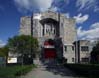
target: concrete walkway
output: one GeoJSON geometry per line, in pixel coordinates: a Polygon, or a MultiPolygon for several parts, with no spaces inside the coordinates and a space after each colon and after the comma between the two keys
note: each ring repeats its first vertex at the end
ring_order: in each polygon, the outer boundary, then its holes
{"type": "Polygon", "coordinates": [[[69,70],[67,69],[61,68],[61,67],[56,69],[56,67],[48,68],[43,67],[39,67],[35,69],[34,69],[25,76],[20,77],[23,78],[82,78],[84,77],[79,77],[69,70]]]}
{"type": "Polygon", "coordinates": [[[37,66],[39,67],[34,69],[26,75],[21,77],[22,78],[83,78],[85,77],[80,77],[78,76],[74,73],[68,69],[63,67],[64,66],[58,65],[53,65],[51,64],[47,66],[45,65],[40,64],[42,65],[37,66]]]}

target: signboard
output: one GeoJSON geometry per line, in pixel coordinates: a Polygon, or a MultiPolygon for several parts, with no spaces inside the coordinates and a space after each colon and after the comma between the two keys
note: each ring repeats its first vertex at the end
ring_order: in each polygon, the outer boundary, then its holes
{"type": "Polygon", "coordinates": [[[8,63],[17,63],[17,58],[8,58],[8,63]]]}

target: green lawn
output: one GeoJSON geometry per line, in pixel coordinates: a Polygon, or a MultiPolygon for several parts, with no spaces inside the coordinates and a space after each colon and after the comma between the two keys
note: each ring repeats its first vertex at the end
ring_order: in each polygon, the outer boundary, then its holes
{"type": "Polygon", "coordinates": [[[37,67],[34,65],[26,65],[22,66],[16,65],[18,66],[14,66],[4,67],[0,67],[0,78],[15,78],[21,75],[23,75],[32,70],[32,68],[37,67]]]}

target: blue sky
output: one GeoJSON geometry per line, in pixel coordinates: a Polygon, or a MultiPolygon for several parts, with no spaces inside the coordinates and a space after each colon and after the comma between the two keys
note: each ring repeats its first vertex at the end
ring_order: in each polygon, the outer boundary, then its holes
{"type": "Polygon", "coordinates": [[[18,34],[19,29],[20,25],[20,18],[21,16],[30,15],[33,13],[31,12],[39,12],[48,10],[48,8],[51,8],[52,11],[57,12],[63,13],[65,14],[67,18],[74,18],[76,21],[78,37],[78,39],[90,39],[99,38],[99,34],[98,36],[99,30],[99,0],[0,0],[0,46],[2,46],[6,44],[9,37],[13,37],[13,36],[18,34]]]}

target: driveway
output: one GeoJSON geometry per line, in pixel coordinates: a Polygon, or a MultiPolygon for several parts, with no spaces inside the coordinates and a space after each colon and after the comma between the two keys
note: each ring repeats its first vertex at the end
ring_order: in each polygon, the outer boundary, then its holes
{"type": "Polygon", "coordinates": [[[22,78],[83,78],[85,77],[80,77],[75,74],[75,73],[71,71],[67,68],[65,68],[61,65],[51,65],[53,64],[44,65],[40,63],[39,63],[38,67],[34,69],[26,75],[21,77],[22,78]]]}

